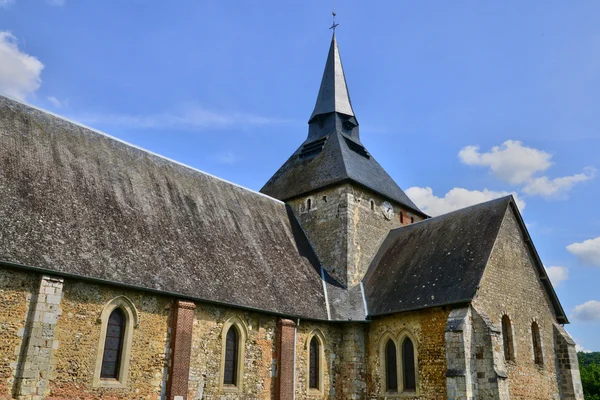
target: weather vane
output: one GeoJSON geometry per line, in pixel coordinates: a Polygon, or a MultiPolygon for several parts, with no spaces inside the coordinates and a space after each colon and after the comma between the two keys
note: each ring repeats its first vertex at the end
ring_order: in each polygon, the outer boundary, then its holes
{"type": "Polygon", "coordinates": [[[333,22],[332,26],[328,29],[332,29],[334,34],[335,34],[335,30],[337,26],[339,26],[340,25],[336,23],[336,12],[334,11],[332,11],[333,21],[333,22]]]}

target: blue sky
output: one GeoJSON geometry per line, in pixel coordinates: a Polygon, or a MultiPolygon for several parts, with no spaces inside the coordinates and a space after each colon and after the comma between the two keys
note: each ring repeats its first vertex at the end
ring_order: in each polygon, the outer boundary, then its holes
{"type": "Polygon", "coordinates": [[[307,136],[307,120],[314,105],[330,41],[331,9],[335,5],[340,25],[337,35],[352,100],[366,147],[419,206],[433,215],[509,193],[515,193],[534,241],[572,323],[567,328],[584,349],[600,351],[600,229],[598,155],[600,148],[600,23],[600,1],[475,2],[323,1],[150,1],[0,0],[0,91],[104,131],[112,135],[257,191],[307,136]]]}

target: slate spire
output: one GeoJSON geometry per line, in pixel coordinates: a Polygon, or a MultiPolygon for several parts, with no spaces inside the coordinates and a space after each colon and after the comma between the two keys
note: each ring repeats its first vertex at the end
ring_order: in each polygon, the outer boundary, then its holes
{"type": "Polygon", "coordinates": [[[335,32],[332,37],[328,55],[314,110],[308,122],[309,128],[308,137],[276,173],[269,179],[260,192],[284,201],[299,197],[328,187],[346,182],[353,182],[396,203],[403,205],[418,214],[425,216],[364,147],[359,136],[359,125],[353,110],[342,65],[335,32]]]}
{"type": "Polygon", "coordinates": [[[335,32],[332,37],[331,43],[316,103],[312,114],[309,120],[309,124],[317,116],[332,113],[338,113],[353,117],[355,116],[352,107],[344,73],[335,32]]]}

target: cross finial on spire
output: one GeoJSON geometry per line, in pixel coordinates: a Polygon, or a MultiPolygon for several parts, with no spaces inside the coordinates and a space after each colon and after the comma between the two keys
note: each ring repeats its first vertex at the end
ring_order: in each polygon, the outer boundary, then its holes
{"type": "Polygon", "coordinates": [[[332,29],[334,34],[335,34],[335,30],[337,26],[339,26],[340,25],[336,23],[336,13],[334,9],[332,12],[333,19],[333,23],[331,27],[328,29],[332,29]]]}

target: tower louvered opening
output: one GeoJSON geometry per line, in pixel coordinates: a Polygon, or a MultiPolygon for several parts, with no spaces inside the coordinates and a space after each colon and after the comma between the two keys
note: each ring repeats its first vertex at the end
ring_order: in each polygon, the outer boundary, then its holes
{"type": "Polygon", "coordinates": [[[351,150],[365,158],[370,159],[370,155],[363,146],[347,138],[344,138],[346,143],[350,150],[351,150]]]}
{"type": "Polygon", "coordinates": [[[299,155],[299,158],[305,158],[315,156],[321,152],[327,140],[327,137],[324,137],[304,145],[299,155]]]}

